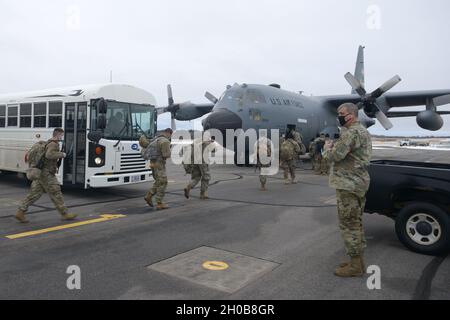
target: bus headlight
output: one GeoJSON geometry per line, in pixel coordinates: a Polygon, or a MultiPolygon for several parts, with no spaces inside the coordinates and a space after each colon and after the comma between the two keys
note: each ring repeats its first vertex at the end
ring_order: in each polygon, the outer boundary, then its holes
{"type": "Polygon", "coordinates": [[[89,157],[88,164],[90,168],[99,168],[104,166],[106,162],[106,149],[104,146],[91,142],[89,144],[89,157]]]}

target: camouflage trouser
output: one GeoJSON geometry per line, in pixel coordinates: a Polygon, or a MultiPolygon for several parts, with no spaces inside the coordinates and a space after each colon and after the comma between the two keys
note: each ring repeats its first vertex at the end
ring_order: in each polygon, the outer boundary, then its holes
{"type": "Polygon", "coordinates": [[[322,158],[320,165],[320,172],[323,174],[328,174],[329,172],[329,165],[328,161],[322,158]]]}
{"type": "Polygon", "coordinates": [[[195,188],[201,180],[201,192],[202,194],[207,192],[209,185],[210,180],[211,178],[209,169],[209,165],[205,164],[201,164],[203,165],[193,165],[192,175],[192,179],[191,182],[188,187],[191,189],[195,188]]]}
{"type": "Polygon", "coordinates": [[[310,157],[313,170],[317,169],[316,168],[316,164],[315,155],[312,155],[311,153],[310,157]]]}
{"type": "Polygon", "coordinates": [[[366,200],[365,196],[361,196],[344,190],[337,190],[338,215],[339,217],[340,228],[347,252],[350,257],[354,257],[362,255],[364,250],[367,246],[365,236],[362,220],[366,200]]]}
{"type": "Polygon", "coordinates": [[[47,193],[54,204],[59,213],[62,215],[66,214],[68,210],[65,206],[63,197],[59,183],[55,175],[48,172],[43,171],[40,178],[32,182],[30,194],[28,196],[22,203],[18,210],[25,212],[27,212],[30,206],[34,203],[41,198],[44,193],[47,193]]]}
{"type": "Polygon", "coordinates": [[[259,168],[260,173],[259,177],[261,185],[265,186],[267,183],[267,175],[263,175],[262,173],[262,169],[265,168],[270,168],[270,165],[263,165],[259,163],[258,166],[258,170],[259,168]]]}
{"type": "Polygon", "coordinates": [[[285,180],[289,179],[289,175],[290,175],[292,180],[295,180],[296,176],[296,164],[297,160],[293,159],[295,160],[283,161],[282,162],[282,167],[284,171],[284,176],[285,180]]]}
{"type": "Polygon", "coordinates": [[[152,188],[149,193],[155,196],[155,201],[160,205],[163,201],[168,184],[168,180],[166,170],[166,163],[164,162],[153,162],[151,163],[152,173],[153,177],[155,181],[152,188]]]}
{"type": "Polygon", "coordinates": [[[321,155],[315,155],[314,159],[314,163],[315,165],[314,169],[316,173],[321,173],[321,169],[322,157],[321,155]]]}

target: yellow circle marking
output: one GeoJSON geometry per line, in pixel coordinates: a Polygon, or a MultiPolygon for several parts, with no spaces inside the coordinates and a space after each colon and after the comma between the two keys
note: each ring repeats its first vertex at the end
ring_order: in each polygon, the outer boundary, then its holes
{"type": "Polygon", "coordinates": [[[229,269],[229,265],[227,263],[218,261],[208,261],[203,264],[203,268],[204,268],[211,271],[223,271],[229,269]]]}

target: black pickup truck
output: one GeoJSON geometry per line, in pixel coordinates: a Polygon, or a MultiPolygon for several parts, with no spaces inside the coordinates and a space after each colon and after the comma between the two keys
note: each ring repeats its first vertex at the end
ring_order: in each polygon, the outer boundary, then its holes
{"type": "Polygon", "coordinates": [[[367,196],[366,213],[376,213],[387,216],[395,220],[396,226],[396,232],[399,239],[406,247],[415,252],[430,255],[439,255],[450,251],[450,164],[439,164],[384,160],[372,162],[370,168],[371,186],[367,196]]]}

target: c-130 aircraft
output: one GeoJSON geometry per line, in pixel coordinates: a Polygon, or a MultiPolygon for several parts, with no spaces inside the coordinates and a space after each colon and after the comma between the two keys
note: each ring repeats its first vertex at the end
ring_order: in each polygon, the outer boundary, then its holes
{"type": "Polygon", "coordinates": [[[305,141],[309,141],[320,133],[326,133],[333,137],[339,133],[337,118],[337,109],[341,104],[349,102],[357,104],[360,109],[360,121],[368,128],[376,124],[375,117],[386,130],[394,128],[389,118],[408,117],[416,117],[418,126],[424,129],[432,131],[440,130],[444,123],[441,115],[450,114],[450,111],[438,111],[437,107],[450,103],[450,89],[442,90],[419,91],[396,93],[387,93],[402,80],[399,76],[395,76],[372,93],[368,93],[365,88],[364,61],[364,47],[360,45],[354,75],[348,73],[344,76],[352,88],[351,95],[315,96],[306,96],[302,94],[283,90],[276,84],[268,85],[247,84],[228,86],[222,96],[218,99],[208,92],[204,95],[212,104],[193,104],[189,102],[178,104],[174,103],[171,85],[168,86],[169,100],[169,106],[160,109],[160,113],[170,112],[172,116],[172,125],[175,129],[175,120],[184,121],[194,120],[212,112],[203,122],[204,130],[216,129],[222,131],[224,138],[227,129],[239,130],[259,129],[279,129],[282,134],[291,129],[296,129],[304,135],[305,141]],[[425,110],[420,112],[402,111],[390,112],[391,108],[407,107],[426,106],[425,110]]]}

